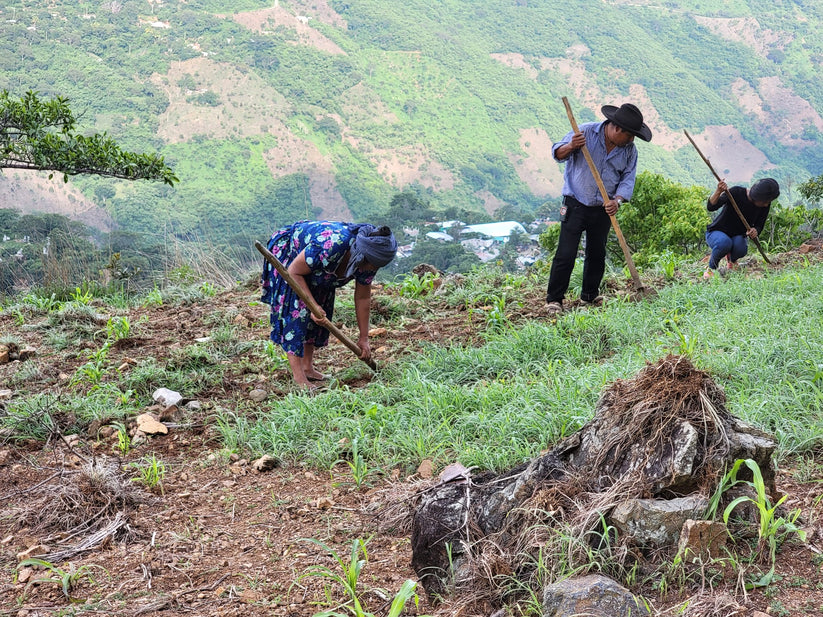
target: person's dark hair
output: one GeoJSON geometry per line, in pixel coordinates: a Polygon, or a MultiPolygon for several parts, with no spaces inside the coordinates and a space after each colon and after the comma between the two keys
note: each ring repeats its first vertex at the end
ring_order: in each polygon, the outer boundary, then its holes
{"type": "Polygon", "coordinates": [[[371,237],[381,237],[379,236],[386,237],[392,235],[391,229],[387,226],[382,226],[375,229],[368,235],[371,237]]]}
{"type": "Polygon", "coordinates": [[[778,182],[772,178],[763,178],[754,183],[749,190],[749,196],[751,200],[756,201],[770,202],[778,198],[780,194],[780,188],[778,182]]]}

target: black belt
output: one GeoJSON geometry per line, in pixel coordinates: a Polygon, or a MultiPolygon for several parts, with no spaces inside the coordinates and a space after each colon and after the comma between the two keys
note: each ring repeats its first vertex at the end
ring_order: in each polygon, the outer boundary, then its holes
{"type": "Polygon", "coordinates": [[[579,201],[571,196],[563,195],[563,203],[568,206],[572,206],[595,207],[599,207],[603,204],[598,204],[591,206],[589,206],[579,201]]]}

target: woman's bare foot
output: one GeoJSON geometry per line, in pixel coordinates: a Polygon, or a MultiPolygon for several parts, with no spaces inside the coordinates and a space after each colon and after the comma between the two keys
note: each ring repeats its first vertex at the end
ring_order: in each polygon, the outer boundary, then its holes
{"type": "Polygon", "coordinates": [[[329,376],[321,373],[312,367],[312,368],[308,369],[304,369],[304,373],[306,377],[309,381],[320,381],[329,379],[329,376]]]}

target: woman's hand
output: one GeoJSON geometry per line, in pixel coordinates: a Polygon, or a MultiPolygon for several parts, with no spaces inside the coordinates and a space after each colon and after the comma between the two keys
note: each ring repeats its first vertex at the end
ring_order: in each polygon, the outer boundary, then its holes
{"type": "Polygon", "coordinates": [[[358,339],[358,345],[361,350],[360,360],[367,360],[371,359],[371,350],[369,342],[368,337],[362,337],[358,339]]]}
{"type": "Polygon", "coordinates": [[[326,316],[325,312],[322,312],[322,316],[319,317],[313,313],[314,312],[309,311],[311,319],[318,325],[323,327],[328,328],[329,323],[330,323],[326,316]]]}

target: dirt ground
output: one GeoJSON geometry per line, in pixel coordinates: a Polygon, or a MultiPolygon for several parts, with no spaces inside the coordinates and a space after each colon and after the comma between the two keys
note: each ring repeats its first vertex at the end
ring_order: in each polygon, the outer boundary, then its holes
{"type": "MultiPolygon", "coordinates": [[[[294,466],[256,472],[250,459],[223,450],[208,412],[212,403],[229,407],[256,388],[265,388],[273,398],[290,390],[286,369],[263,376],[240,367],[209,395],[194,424],[171,428],[167,435],[152,436],[121,459],[112,455],[116,434],[82,434],[78,441],[10,442],[0,447],[0,616],[93,615],[309,616],[336,605],[323,604],[329,579],[307,575],[318,564],[342,574],[331,553],[309,539],[322,543],[348,562],[354,539],[367,540],[368,560],[360,575],[362,597],[375,615],[386,615],[390,601],[406,579],[416,580],[411,561],[409,530],[399,515],[415,491],[435,481],[389,469],[370,486],[356,487],[347,464],[338,465],[330,473],[294,466]],[[53,495],[78,482],[83,466],[94,460],[114,461],[112,475],[123,477],[129,503],[130,520],[100,546],[67,559],[51,561],[54,570],[18,569],[19,554],[48,554],[74,542],[53,528],[47,532],[37,527],[55,503],[53,495]],[[166,473],[162,488],[146,489],[129,479],[137,472],[128,465],[151,453],[164,462],[166,473]]],[[[778,489],[787,495],[786,509],[801,508],[808,543],[786,542],[778,553],[777,570],[780,580],[768,587],[741,594],[734,580],[725,580],[712,594],[733,593],[742,611],[722,614],[753,615],[756,609],[772,615],[823,614],[823,502],[822,455],[815,460],[794,460],[779,472],[778,489]]],[[[203,319],[215,312],[236,312],[247,317],[241,336],[248,340],[266,339],[268,328],[262,307],[248,306],[259,294],[251,287],[221,294],[202,304],[134,309],[128,314],[132,323],[141,323],[137,341],[112,351],[112,362],[168,357],[174,348],[208,334],[203,319]]],[[[442,344],[480,340],[471,320],[457,310],[442,310],[375,337],[373,347],[380,362],[390,363],[414,351],[423,340],[442,344]]],[[[0,313],[0,333],[18,336],[38,350],[36,358],[46,388],[57,391],[81,361],[50,348],[37,330],[21,330],[9,313],[0,313]]],[[[495,608],[453,601],[433,606],[421,591],[419,606],[409,603],[406,614],[491,615],[495,608]]],[[[545,318],[542,289],[526,291],[514,320],[545,318]]],[[[349,364],[347,349],[332,344],[318,364],[322,371],[349,364]]],[[[660,608],[680,600],[673,591],[663,600],[646,588],[645,594],[660,608]]],[[[0,367],[0,392],[14,369],[12,363],[0,367]]],[[[354,388],[368,381],[361,376],[345,384],[354,388]]],[[[802,258],[823,256],[818,245],[802,258]]]]}

